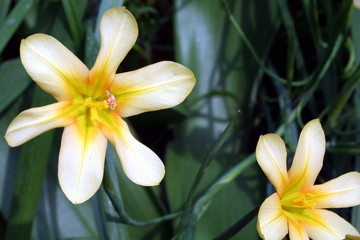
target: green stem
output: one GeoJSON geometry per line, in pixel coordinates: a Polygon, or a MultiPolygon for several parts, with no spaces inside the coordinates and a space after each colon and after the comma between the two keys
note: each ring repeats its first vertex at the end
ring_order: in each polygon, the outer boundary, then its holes
{"type": "Polygon", "coordinates": [[[220,136],[202,163],[202,164],[196,175],[192,185],[190,189],[189,193],[185,202],[185,208],[182,215],[180,222],[178,226],[178,229],[182,229],[185,225],[185,221],[190,211],[193,199],[196,191],[201,180],[208,168],[211,164],[213,162],[214,158],[229,134],[234,124],[238,118],[240,111],[238,111],[238,112],[233,118],[220,136]]]}
{"type": "MultiPolygon", "coordinates": [[[[105,167],[105,171],[103,184],[105,191],[111,202],[115,210],[118,214],[122,221],[127,224],[140,227],[152,225],[179,217],[181,214],[181,212],[178,212],[165,215],[160,217],[145,221],[139,221],[135,220],[128,216],[125,210],[122,198],[120,194],[116,194],[115,188],[112,182],[110,175],[111,175],[115,174],[115,170],[114,167],[105,167]],[[111,174],[110,171],[114,171],[111,174]],[[108,169],[111,168],[112,170],[108,169]]],[[[112,161],[108,161],[106,162],[110,162],[112,161]]]]}

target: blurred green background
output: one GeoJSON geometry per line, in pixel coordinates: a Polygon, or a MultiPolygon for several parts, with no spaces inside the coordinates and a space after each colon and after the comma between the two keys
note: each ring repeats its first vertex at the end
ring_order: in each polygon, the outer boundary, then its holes
{"type": "MultiPolygon", "coordinates": [[[[161,0],[0,0],[0,239],[214,239],[259,239],[256,229],[256,208],[274,190],[257,164],[253,155],[259,135],[275,131],[285,139],[290,164],[302,126],[312,119],[320,118],[327,140],[327,151],[318,184],[350,171],[359,170],[360,136],[360,10],[354,9],[352,0],[175,0],[171,1],[161,0]],[[138,139],[157,153],[166,165],[166,176],[160,186],[151,188],[137,186],[125,177],[114,148],[109,144],[106,156],[104,184],[93,198],[81,205],[72,205],[59,188],[57,173],[58,154],[62,129],[51,130],[17,148],[10,148],[3,137],[10,122],[22,110],[55,102],[53,98],[44,92],[30,79],[20,62],[19,49],[21,39],[38,32],[51,34],[72,51],[91,68],[96,58],[100,41],[98,26],[102,15],[107,9],[124,5],[131,11],[139,25],[139,37],[134,47],[119,67],[118,72],[130,71],[163,60],[176,61],[191,69],[196,76],[197,84],[186,101],[173,109],[141,114],[127,119],[138,139]],[[241,218],[243,224],[230,227],[241,218]]],[[[336,211],[360,230],[360,208],[355,208],[336,211]]]]}

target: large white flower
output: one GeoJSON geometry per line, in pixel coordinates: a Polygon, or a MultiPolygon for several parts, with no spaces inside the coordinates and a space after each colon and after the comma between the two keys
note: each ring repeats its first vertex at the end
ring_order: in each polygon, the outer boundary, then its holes
{"type": "Polygon", "coordinates": [[[123,168],[129,179],[140,185],[148,186],[157,185],[163,179],[165,171],[163,163],[155,153],[134,138],[123,118],[138,114],[143,112],[169,108],[181,103],[188,95],[195,85],[195,78],[192,72],[182,65],[170,61],[160,62],[131,72],[116,74],[117,68],[137,39],[138,33],[138,27],[135,19],[131,13],[123,7],[111,9],[105,12],[100,22],[101,47],[94,66],[90,71],[76,56],[53,37],[43,34],[37,34],[30,36],[21,42],[20,52],[21,60],[27,72],[42,89],[52,95],[59,102],[46,106],[27,110],[19,114],[8,127],[5,138],[10,146],[17,146],[31,139],[48,130],[59,127],[64,127],[60,150],[58,175],[61,188],[69,200],[74,203],[82,203],[91,197],[98,189],[102,180],[107,139],[115,146],[123,168]]]}

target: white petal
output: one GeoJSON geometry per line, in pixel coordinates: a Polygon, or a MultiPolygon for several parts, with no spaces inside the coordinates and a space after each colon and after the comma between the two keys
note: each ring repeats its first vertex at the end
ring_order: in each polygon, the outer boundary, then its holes
{"type": "Polygon", "coordinates": [[[35,34],[30,36],[21,42],[20,51],[21,60],[26,70],[33,80],[45,91],[49,93],[59,101],[72,99],[74,94],[78,94],[80,92],[85,92],[88,78],[88,70],[86,66],[71,52],[58,41],[54,38],[45,34],[35,34]]]}
{"type": "Polygon", "coordinates": [[[274,193],[265,200],[262,204],[259,210],[258,219],[258,226],[257,224],[258,231],[262,238],[268,240],[281,240],[287,235],[288,231],[288,226],[286,217],[283,213],[279,197],[277,193],[274,193]]]}
{"type": "Polygon", "coordinates": [[[63,101],[45,106],[29,109],[22,112],[11,122],[7,130],[5,137],[9,145],[13,147],[18,146],[31,139],[51,129],[62,127],[72,124],[75,120],[75,115],[68,110],[72,106],[72,101],[63,101]]]}
{"type": "Polygon", "coordinates": [[[360,173],[356,172],[350,172],[330,181],[323,184],[313,186],[308,189],[309,192],[314,195],[314,200],[316,203],[316,208],[342,208],[355,206],[360,204],[360,173]]]}
{"type": "Polygon", "coordinates": [[[130,180],[137,184],[145,186],[151,186],[158,185],[163,178],[165,173],[164,165],[157,155],[147,147],[135,139],[131,134],[127,125],[117,114],[113,113],[107,120],[104,115],[101,116],[103,121],[101,129],[104,134],[115,147],[125,173],[130,180]]]}
{"type": "Polygon", "coordinates": [[[84,202],[94,195],[100,186],[103,176],[104,163],[107,141],[100,129],[94,126],[84,124],[83,120],[81,120],[65,128],[63,133],[59,157],[59,164],[58,175],[61,188],[67,197],[72,203],[77,204],[84,202]]]}
{"type": "Polygon", "coordinates": [[[312,212],[316,215],[314,221],[310,222],[304,222],[304,226],[310,238],[314,240],[340,240],[344,239],[347,234],[356,236],[360,236],[359,232],[349,223],[339,216],[333,212],[326,210],[317,209],[312,212]]]}
{"type": "Polygon", "coordinates": [[[256,149],[256,156],[258,163],[270,181],[274,185],[280,197],[285,187],[289,184],[287,173],[286,162],[286,158],[287,154],[285,145],[282,139],[278,136],[274,134],[268,134],[260,137],[256,149]]]}
{"type": "Polygon", "coordinates": [[[116,112],[122,117],[126,117],[138,114],[143,112],[169,108],[181,103],[190,93],[194,86],[196,81],[192,72],[187,68],[174,62],[167,61],[163,61],[140,69],[135,71],[117,74],[113,83],[110,88],[110,92],[115,96],[119,105],[116,109],[116,112]]]}
{"type": "Polygon", "coordinates": [[[288,222],[289,226],[289,238],[292,240],[308,240],[309,238],[305,228],[304,227],[302,223],[295,223],[295,224],[290,221],[288,222]]]}
{"type": "Polygon", "coordinates": [[[301,181],[301,185],[304,187],[312,186],[314,183],[322,167],[323,163],[323,159],[325,152],[325,136],[319,120],[315,119],[306,124],[301,132],[297,148],[295,154],[294,158],[293,163],[288,173],[290,183],[291,182],[296,182],[301,181]]]}
{"type": "Polygon", "coordinates": [[[102,94],[110,85],[114,78],[118,66],[135,43],[138,35],[138,28],[137,23],[133,15],[124,7],[119,7],[115,8],[112,8],[106,11],[102,17],[100,24],[100,29],[101,43],[100,50],[95,63],[90,72],[89,80],[91,85],[89,94],[96,97],[102,94]]]}

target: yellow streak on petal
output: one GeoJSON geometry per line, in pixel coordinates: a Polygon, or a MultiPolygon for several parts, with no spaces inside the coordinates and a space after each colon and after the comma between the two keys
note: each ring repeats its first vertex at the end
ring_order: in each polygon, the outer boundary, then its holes
{"type": "Polygon", "coordinates": [[[322,167],[324,154],[325,154],[325,136],[320,123],[319,119],[315,119],[306,124],[300,135],[299,142],[295,154],[292,166],[288,172],[290,184],[298,185],[294,182],[299,182],[301,188],[306,187],[313,185],[322,167]]]}
{"type": "Polygon", "coordinates": [[[133,137],[126,123],[114,112],[108,112],[100,115],[101,119],[100,123],[100,127],[103,133],[116,148],[118,154],[125,173],[131,181],[137,184],[145,186],[151,186],[158,185],[164,177],[165,171],[163,163],[155,153],[144,145],[142,144],[133,137]]]}
{"type": "Polygon", "coordinates": [[[107,141],[95,122],[89,120],[87,115],[78,116],[76,123],[69,126],[64,129],[59,156],[59,167],[58,173],[60,185],[67,198],[74,204],[78,204],[83,202],[90,198],[99,188],[103,177],[103,171],[107,141]]]}
{"type": "Polygon", "coordinates": [[[5,137],[9,145],[13,147],[18,146],[31,139],[49,130],[54,128],[63,127],[71,124],[75,121],[75,117],[77,112],[77,106],[71,101],[63,101],[41,107],[33,108],[26,110],[20,113],[10,124],[7,130],[5,137]]]}
{"type": "Polygon", "coordinates": [[[110,92],[114,95],[119,106],[114,110],[122,117],[129,117],[140,113],[168,108],[175,106],[183,101],[190,93],[194,86],[196,81],[193,73],[187,68],[177,63],[166,61],[150,65],[135,71],[117,74],[114,81],[110,87],[110,92]]]}
{"type": "Polygon", "coordinates": [[[89,71],[85,65],[71,52],[58,41],[54,38],[45,34],[34,34],[22,41],[20,47],[20,52],[21,60],[26,70],[33,80],[45,91],[51,94],[59,101],[72,99],[77,95],[86,93],[88,76],[89,71]]]}
{"type": "Polygon", "coordinates": [[[258,163],[270,181],[274,186],[279,195],[281,196],[285,188],[289,183],[287,174],[286,163],[286,148],[284,143],[282,139],[278,136],[274,134],[268,134],[260,137],[256,149],[256,156],[258,163]]]}
{"type": "Polygon", "coordinates": [[[138,28],[137,23],[134,17],[124,6],[107,10],[102,17],[100,24],[101,45],[100,50],[95,63],[89,74],[89,82],[90,86],[89,91],[89,95],[94,98],[99,97],[111,84],[114,79],[115,74],[118,67],[121,62],[132,47],[134,45],[138,35],[138,28]]]}

